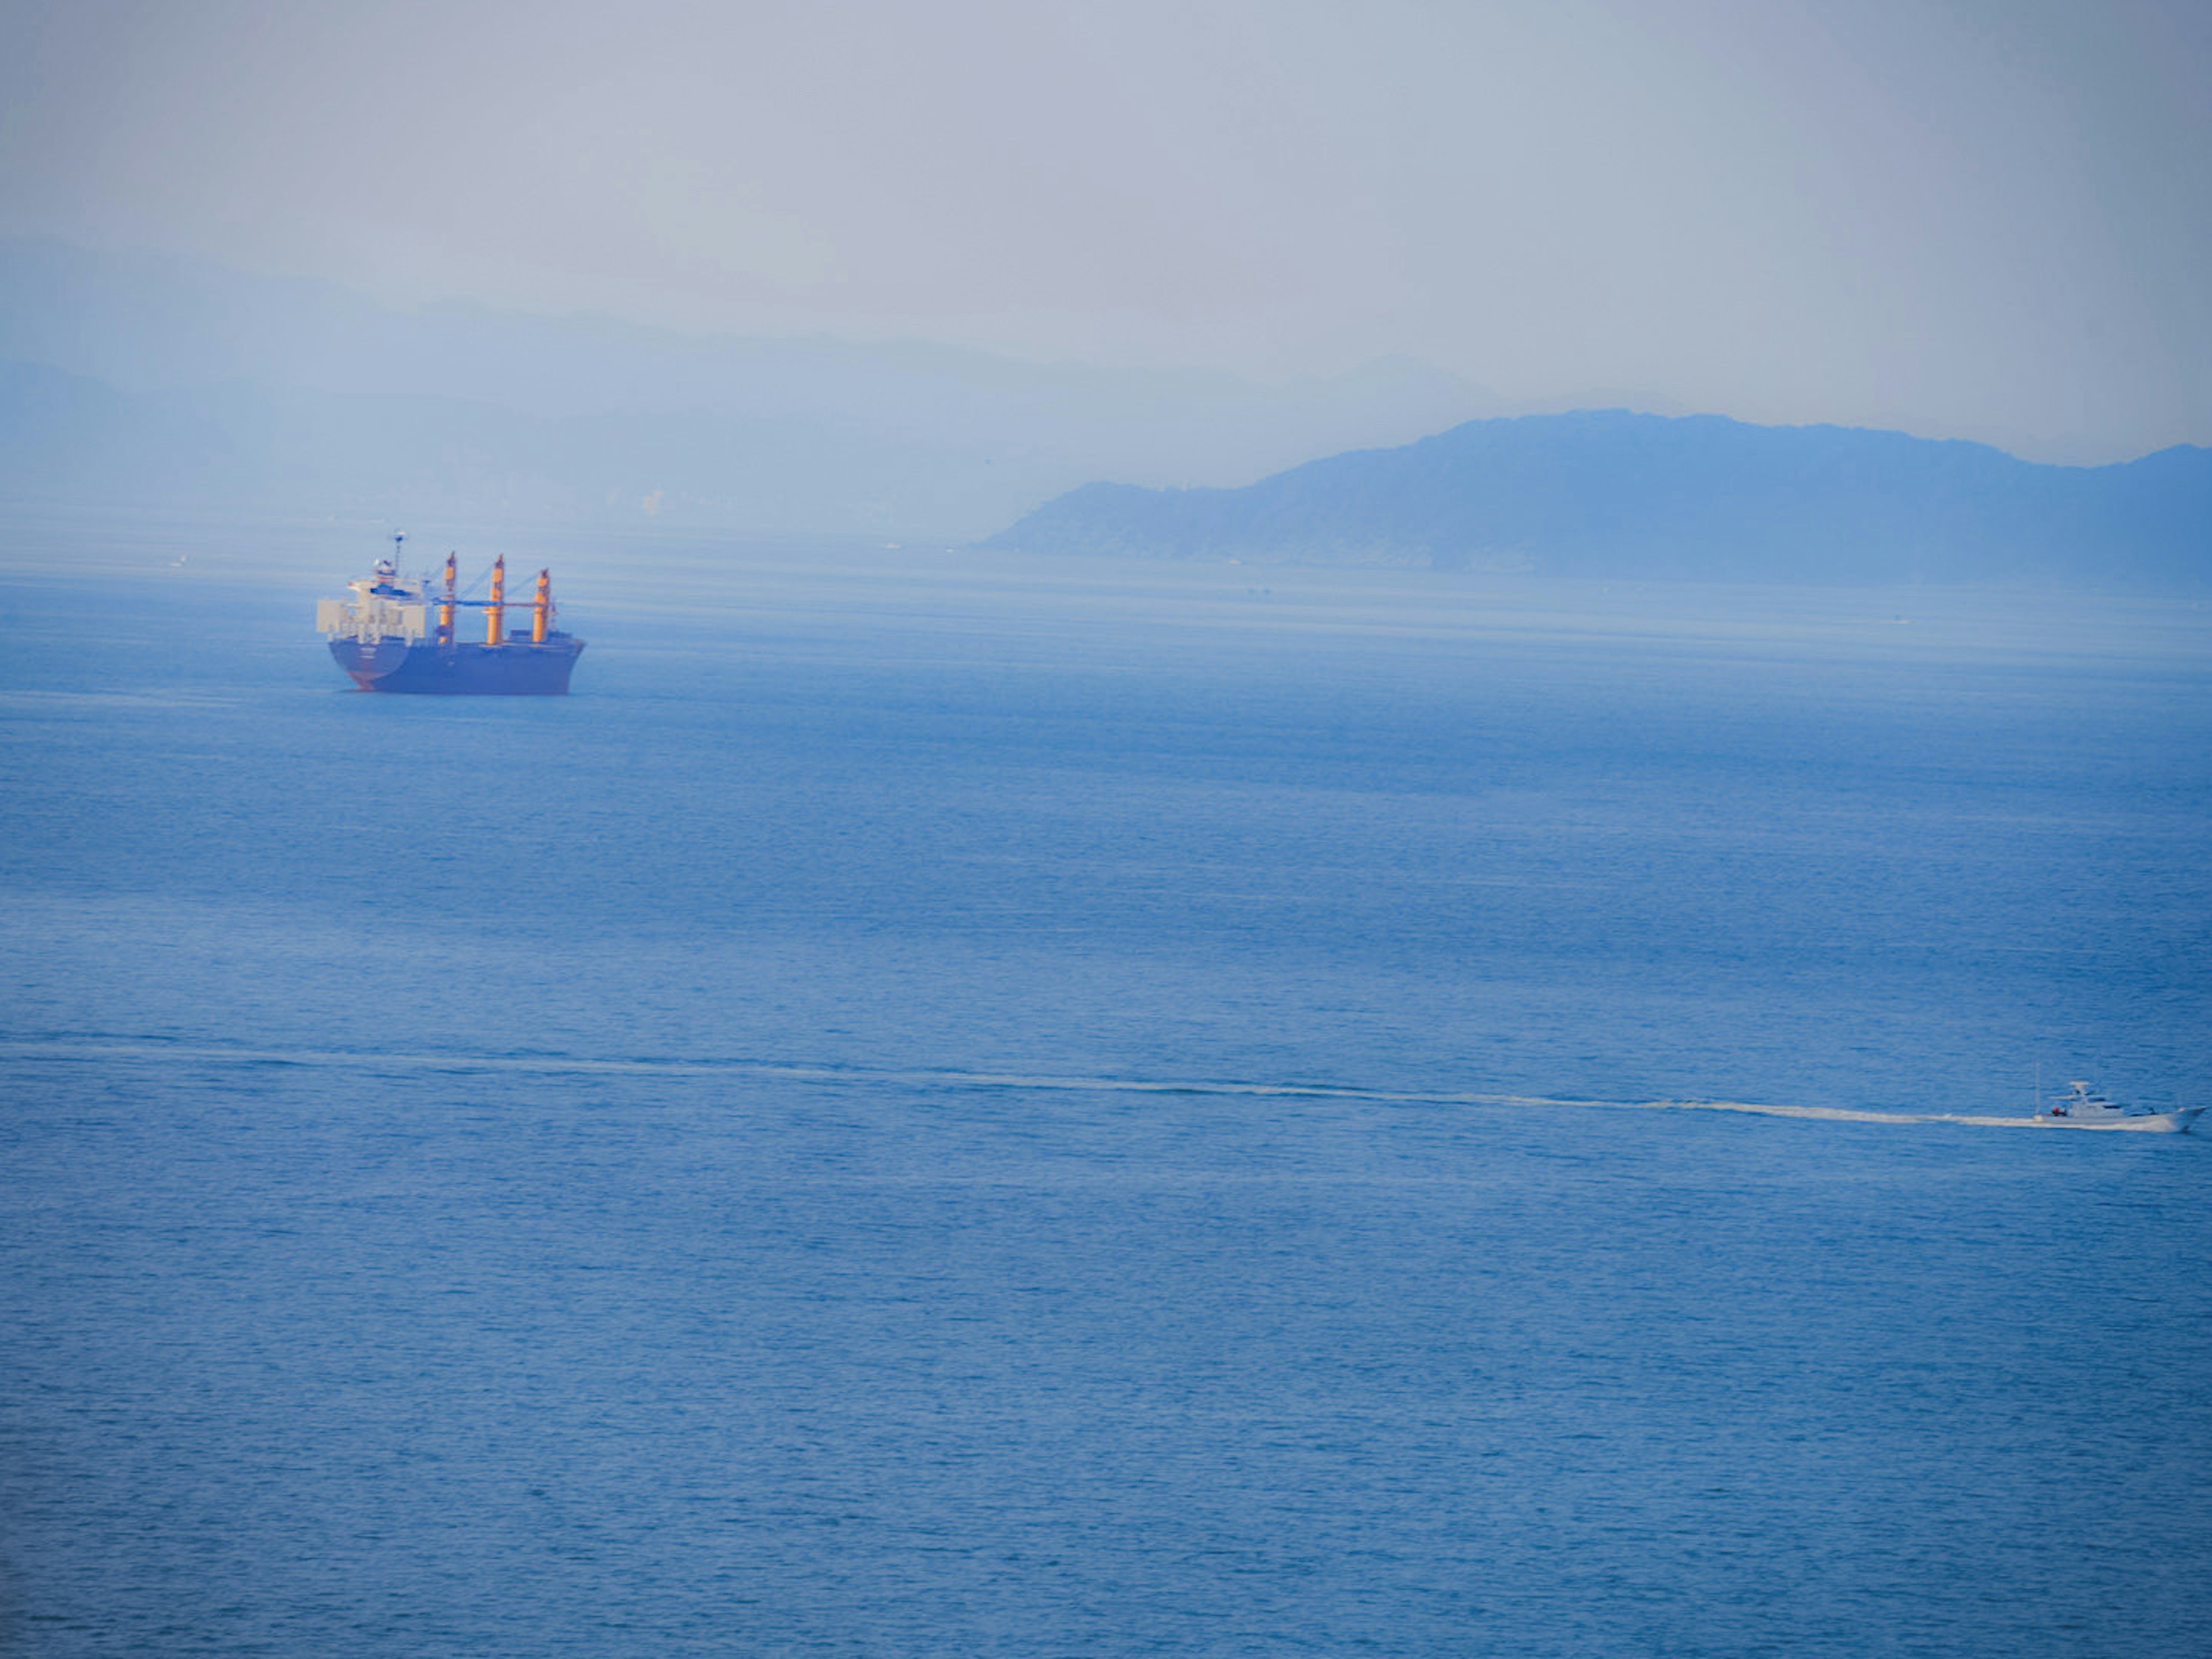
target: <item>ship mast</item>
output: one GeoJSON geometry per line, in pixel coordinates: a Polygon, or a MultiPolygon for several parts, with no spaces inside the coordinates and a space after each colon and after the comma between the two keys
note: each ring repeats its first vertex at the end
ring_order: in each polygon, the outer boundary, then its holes
{"type": "Polygon", "coordinates": [[[486,641],[488,646],[496,647],[503,645],[504,599],[504,557],[502,554],[495,562],[492,572],[490,597],[488,604],[486,641]]]}

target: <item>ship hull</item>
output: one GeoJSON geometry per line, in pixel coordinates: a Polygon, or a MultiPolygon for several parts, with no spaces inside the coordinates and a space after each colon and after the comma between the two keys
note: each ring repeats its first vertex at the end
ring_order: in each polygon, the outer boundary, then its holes
{"type": "Polygon", "coordinates": [[[570,676],[585,641],[557,633],[541,644],[519,641],[501,645],[414,643],[388,640],[369,642],[343,637],[329,641],[332,658],[363,691],[432,695],[562,696],[568,693],[570,676]]]}

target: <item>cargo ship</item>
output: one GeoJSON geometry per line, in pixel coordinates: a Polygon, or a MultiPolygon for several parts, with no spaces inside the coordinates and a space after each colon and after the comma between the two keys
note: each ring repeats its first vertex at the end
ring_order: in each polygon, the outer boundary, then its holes
{"type": "Polygon", "coordinates": [[[458,695],[567,695],[573,667],[586,642],[556,628],[548,570],[538,572],[527,638],[509,631],[506,612],[526,605],[506,601],[504,556],[492,566],[489,599],[460,598],[456,556],[448,555],[441,586],[429,579],[402,576],[398,556],[404,537],[394,536],[394,556],[379,561],[369,578],[348,584],[351,599],[319,602],[317,623],[337,663],[363,691],[458,695]],[[457,622],[463,611],[482,611],[483,618],[480,639],[460,639],[457,622]]]}

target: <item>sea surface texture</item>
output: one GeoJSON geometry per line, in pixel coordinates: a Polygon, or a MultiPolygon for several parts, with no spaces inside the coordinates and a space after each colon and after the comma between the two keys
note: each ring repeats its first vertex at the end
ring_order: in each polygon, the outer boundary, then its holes
{"type": "Polygon", "coordinates": [[[564,621],[590,641],[568,700],[413,699],[352,692],[312,631],[313,601],[359,572],[268,550],[256,568],[149,538],[9,569],[0,604],[0,1651],[39,1659],[149,1656],[1119,1659],[1123,1656],[2181,1656],[2212,1650],[2212,1135],[2076,1134],[2026,1126],[2037,1071],[2161,1108],[2212,1097],[2212,613],[2061,595],[1553,587],[1467,576],[1094,566],[846,550],[700,550],[691,572],[570,549],[564,621]]]}

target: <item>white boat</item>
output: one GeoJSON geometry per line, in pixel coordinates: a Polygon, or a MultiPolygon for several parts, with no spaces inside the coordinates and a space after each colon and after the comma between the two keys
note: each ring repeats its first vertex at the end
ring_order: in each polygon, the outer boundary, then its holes
{"type": "Polygon", "coordinates": [[[2127,1107],[2111,1101],[2084,1081],[2074,1081],[2065,1099],[2039,1109],[2033,1121],[2046,1127],[2152,1133],[2185,1133],[2206,1109],[2203,1106],[2190,1106],[2163,1112],[2127,1107]]]}

